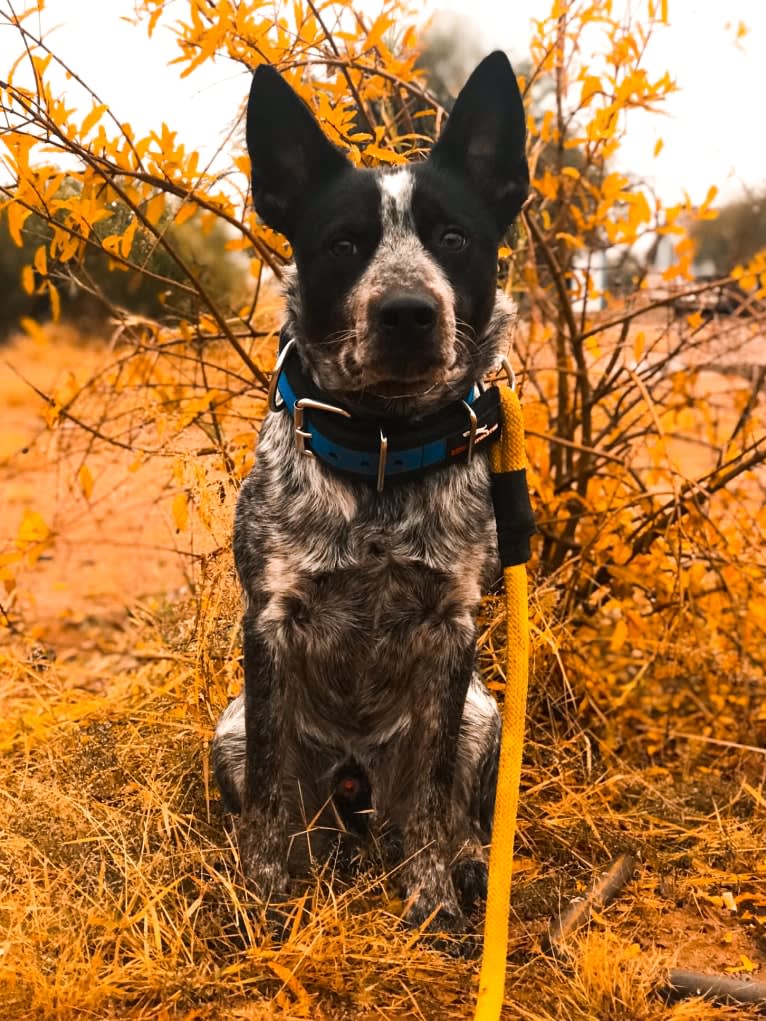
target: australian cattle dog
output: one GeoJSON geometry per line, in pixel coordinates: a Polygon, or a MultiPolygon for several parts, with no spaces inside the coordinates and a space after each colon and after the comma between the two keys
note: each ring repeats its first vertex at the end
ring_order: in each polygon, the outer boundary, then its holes
{"type": "Polygon", "coordinates": [[[388,168],[358,169],[327,139],[304,102],[275,70],[262,65],[254,75],[246,118],[255,207],[265,224],[288,237],[294,256],[279,362],[252,472],[241,487],[234,526],[234,555],[244,594],[244,692],[223,711],[214,739],[214,766],[226,809],[235,813],[241,861],[248,888],[259,903],[286,898],[291,878],[306,874],[339,844],[374,842],[386,850],[406,901],[405,920],[443,931],[464,931],[465,912],[484,894],[500,730],[498,709],[476,671],[475,620],[482,591],[497,578],[497,542],[493,522],[486,441],[498,427],[480,383],[507,346],[512,308],[497,288],[497,250],[528,192],[524,108],[507,56],[496,51],[480,63],[461,92],[442,133],[426,160],[388,168]]]}

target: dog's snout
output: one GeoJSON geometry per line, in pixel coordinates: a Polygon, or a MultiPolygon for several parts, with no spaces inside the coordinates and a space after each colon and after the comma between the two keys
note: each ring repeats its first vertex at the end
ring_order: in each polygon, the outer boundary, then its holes
{"type": "Polygon", "coordinates": [[[423,293],[414,294],[401,292],[391,295],[379,303],[377,310],[377,319],[383,335],[392,340],[401,340],[422,339],[433,331],[437,322],[438,310],[437,301],[423,293]]]}

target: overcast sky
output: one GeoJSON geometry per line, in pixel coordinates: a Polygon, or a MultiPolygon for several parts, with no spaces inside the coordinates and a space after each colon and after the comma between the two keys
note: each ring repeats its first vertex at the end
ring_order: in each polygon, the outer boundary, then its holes
{"type": "MultiPolygon", "coordinates": [[[[646,57],[651,76],[670,68],[681,90],[667,102],[667,117],[633,114],[620,160],[624,167],[653,183],[666,201],[676,201],[686,189],[693,201],[701,201],[711,184],[717,184],[725,196],[766,182],[766,142],[763,129],[766,94],[766,0],[669,0],[671,26],[657,32],[646,57]],[[743,39],[735,39],[740,20],[750,29],[743,39]],[[652,153],[658,136],[665,144],[657,159],[652,153]]],[[[176,53],[169,33],[158,32],[148,41],[144,30],[120,18],[133,12],[130,0],[47,0],[43,28],[58,26],[49,39],[56,53],[68,60],[120,118],[143,132],[166,121],[187,144],[210,154],[224,136],[248,87],[246,73],[226,60],[204,66],[183,81],[167,63],[176,53]]],[[[531,16],[547,14],[551,0],[449,0],[438,4],[424,3],[426,16],[441,7],[467,13],[476,19],[487,50],[501,45],[517,60],[527,57],[531,16]]],[[[0,29],[0,54],[9,53],[10,29],[0,29]]],[[[617,0],[615,7],[631,5],[642,10],[647,0],[617,0]]],[[[365,0],[366,7],[374,7],[374,0],[365,0]]]]}

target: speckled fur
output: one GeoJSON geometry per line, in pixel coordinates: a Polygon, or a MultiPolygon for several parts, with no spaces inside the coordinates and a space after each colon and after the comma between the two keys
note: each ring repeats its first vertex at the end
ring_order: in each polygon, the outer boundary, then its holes
{"type": "MultiPolygon", "coordinates": [[[[475,670],[475,619],[482,591],[499,574],[486,454],[377,491],[372,483],[342,476],[296,450],[291,419],[282,412],[268,414],[261,430],[255,467],[242,486],[235,519],[234,556],[245,596],[244,633],[245,691],[221,716],[213,745],[214,768],[227,806],[239,815],[238,836],[243,870],[253,893],[263,901],[285,897],[291,877],[305,874],[338,843],[372,839],[385,849],[408,903],[407,920],[418,925],[431,915],[434,928],[463,929],[462,907],[482,891],[485,844],[489,841],[499,739],[499,713],[475,670]],[[338,789],[352,775],[355,794],[344,801],[338,789]]],[[[352,171],[321,137],[305,109],[271,70],[256,75],[248,124],[256,204],[263,217],[293,241],[298,271],[287,286],[287,329],[305,369],[330,397],[361,413],[418,417],[463,395],[505,349],[511,312],[501,295],[493,299],[496,245],[526,194],[523,111],[509,64],[497,53],[478,68],[464,102],[427,165],[391,171],[352,171]],[[428,295],[436,310],[433,330],[413,350],[413,360],[391,357],[377,328],[379,303],[390,291],[428,295]],[[345,282],[333,299],[328,268],[337,231],[361,231],[354,253],[345,246],[339,266],[345,282]],[[440,247],[440,237],[454,222],[475,239],[466,257],[440,247]],[[308,193],[307,167],[324,189],[324,206],[308,193]],[[341,228],[347,197],[357,211],[355,223],[341,228]],[[512,117],[497,97],[514,89],[512,117]],[[273,149],[281,131],[294,150],[273,149]],[[442,185],[452,205],[440,211],[442,185]],[[378,381],[395,384],[378,395],[378,381]],[[493,146],[504,152],[493,165],[493,146]],[[358,225],[360,208],[369,219],[358,225]]]]}
{"type": "Polygon", "coordinates": [[[498,571],[486,458],[376,493],[372,486],[339,478],[315,460],[296,455],[290,421],[284,414],[269,415],[263,425],[255,469],[242,486],[235,524],[234,552],[246,598],[245,629],[246,669],[252,670],[251,655],[259,658],[257,691],[270,693],[233,703],[220,722],[214,748],[216,772],[233,808],[244,804],[247,785],[272,789],[270,815],[245,805],[239,832],[243,864],[263,897],[285,894],[289,872],[304,874],[312,859],[325,857],[339,830],[331,805],[336,774],[347,762],[357,763],[369,777],[372,794],[371,830],[375,839],[391,833],[407,864],[400,873],[405,895],[420,895],[419,921],[441,904],[448,917],[460,917],[447,865],[460,857],[482,858],[489,834],[500,717],[494,702],[474,672],[476,613],[482,591],[498,571]],[[254,754],[245,754],[245,718],[249,709],[254,754]],[[274,746],[274,754],[264,755],[266,743],[274,746]]]}

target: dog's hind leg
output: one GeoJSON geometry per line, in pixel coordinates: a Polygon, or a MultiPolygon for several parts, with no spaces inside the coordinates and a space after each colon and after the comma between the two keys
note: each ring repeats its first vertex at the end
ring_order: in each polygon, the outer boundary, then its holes
{"type": "Polygon", "coordinates": [[[212,744],[212,764],[215,779],[221,795],[221,804],[224,812],[238,815],[241,811],[244,793],[246,752],[245,719],[245,709],[244,694],[239,694],[225,709],[218,720],[212,744]]]}
{"type": "MultiPolygon", "coordinates": [[[[490,840],[494,806],[501,723],[496,701],[475,672],[467,694],[461,722],[453,790],[453,803],[455,815],[455,851],[451,868],[453,882],[462,908],[469,911],[486,898],[487,868],[484,847],[490,840]]],[[[212,764],[224,812],[240,814],[244,794],[246,748],[244,695],[239,695],[225,709],[218,721],[212,744],[212,764]]],[[[348,831],[348,836],[360,837],[367,830],[370,805],[369,780],[359,769],[346,764],[338,767],[331,780],[332,800],[339,814],[340,829],[348,831]]],[[[312,845],[307,856],[296,831],[291,838],[292,856],[306,869],[310,860],[323,857],[323,851],[330,852],[330,840],[323,843],[317,828],[312,835],[312,845]]],[[[384,857],[391,867],[398,866],[403,856],[401,829],[390,847],[386,847],[384,857]]],[[[319,776],[323,769],[314,763],[308,774],[319,776]]],[[[342,844],[346,856],[355,842],[347,839],[342,844]]],[[[304,787],[302,801],[308,798],[314,803],[316,799],[304,787]]],[[[303,831],[305,825],[290,828],[303,831]]]]}
{"type": "Polygon", "coordinates": [[[464,804],[469,826],[483,844],[488,843],[491,835],[494,808],[501,729],[501,717],[496,701],[477,673],[473,674],[467,695],[461,723],[458,751],[458,763],[455,781],[455,797],[458,804],[464,804]]]}

